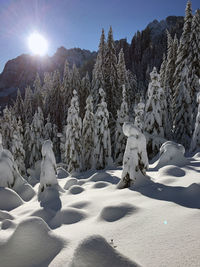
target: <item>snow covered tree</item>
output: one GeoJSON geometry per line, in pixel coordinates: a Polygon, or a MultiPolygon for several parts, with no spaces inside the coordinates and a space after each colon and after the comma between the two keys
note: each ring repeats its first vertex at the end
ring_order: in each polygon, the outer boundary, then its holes
{"type": "Polygon", "coordinates": [[[147,94],[147,99],[145,109],[145,119],[144,130],[148,133],[147,144],[147,149],[150,156],[155,156],[155,154],[159,152],[159,148],[161,144],[160,140],[164,138],[164,113],[166,110],[161,100],[164,100],[164,97],[162,97],[164,94],[163,89],[161,88],[159,80],[160,80],[159,75],[157,72],[155,66],[153,70],[150,74],[151,78],[151,82],[149,84],[147,94]]]}
{"type": "Polygon", "coordinates": [[[148,168],[148,160],[146,148],[146,140],[144,135],[140,132],[138,128],[131,123],[130,122],[128,123],[124,123],[123,127],[123,131],[126,136],[128,137],[125,151],[123,161],[123,169],[120,183],[118,184],[118,188],[121,189],[127,187],[129,187],[136,182],[136,180],[140,179],[141,177],[146,175],[146,172],[148,168]]]}
{"type": "Polygon", "coordinates": [[[44,124],[44,120],[42,111],[40,107],[38,107],[38,109],[35,114],[31,125],[31,133],[30,137],[31,137],[30,141],[31,155],[30,153],[29,165],[32,166],[39,160],[41,159],[41,149],[43,141],[44,124]]]}
{"type": "Polygon", "coordinates": [[[123,158],[124,153],[126,145],[126,138],[124,134],[122,129],[123,125],[123,123],[128,121],[129,119],[129,114],[128,105],[126,100],[127,98],[125,85],[123,85],[122,101],[121,105],[120,110],[117,111],[116,132],[115,130],[115,143],[114,147],[116,148],[114,149],[115,155],[115,163],[118,164],[122,164],[123,158]]]}
{"type": "Polygon", "coordinates": [[[25,125],[24,132],[23,143],[23,147],[25,151],[25,165],[27,169],[30,165],[29,164],[29,162],[31,151],[31,143],[30,143],[32,135],[31,128],[29,124],[30,123],[26,123],[25,125]]]}
{"type": "Polygon", "coordinates": [[[198,106],[196,102],[197,94],[199,93],[200,89],[199,81],[200,77],[200,9],[198,9],[193,17],[191,28],[190,45],[188,64],[189,74],[188,72],[189,80],[189,85],[191,89],[191,93],[192,107],[193,120],[192,129],[194,129],[195,123],[195,119],[197,114],[197,110],[198,106]]]}
{"type": "Polygon", "coordinates": [[[176,140],[185,146],[185,148],[189,148],[190,143],[192,134],[192,110],[191,103],[192,105],[190,82],[188,78],[189,69],[188,62],[190,47],[191,46],[190,39],[191,33],[192,15],[191,4],[192,3],[188,2],[186,8],[186,13],[183,31],[177,53],[176,68],[174,75],[174,81],[173,88],[174,86],[173,107],[173,120],[174,136],[176,140]]]}
{"type": "Polygon", "coordinates": [[[86,105],[85,110],[86,108],[85,115],[83,121],[82,135],[83,139],[83,166],[84,170],[88,170],[92,168],[93,167],[94,159],[94,145],[95,147],[94,140],[94,129],[95,123],[94,119],[93,106],[93,99],[91,95],[89,95],[86,101],[86,105]]]}
{"type": "Polygon", "coordinates": [[[35,112],[39,106],[43,111],[44,107],[42,90],[42,87],[40,77],[38,73],[37,72],[36,76],[33,86],[33,93],[34,91],[33,98],[33,111],[35,112]]]}
{"type": "Polygon", "coordinates": [[[66,133],[65,154],[66,163],[68,167],[68,171],[71,172],[77,172],[81,171],[82,167],[82,148],[81,144],[82,138],[81,139],[82,122],[80,117],[79,116],[79,107],[78,96],[76,90],[74,90],[70,108],[68,110],[66,133]]]}
{"type": "Polygon", "coordinates": [[[85,112],[85,110],[86,100],[89,95],[91,91],[91,88],[89,76],[88,72],[87,71],[85,78],[84,76],[82,80],[81,81],[81,88],[79,96],[80,94],[80,115],[82,119],[83,119],[85,112]]]}
{"type": "Polygon", "coordinates": [[[79,97],[79,101],[80,101],[80,97],[81,83],[81,79],[79,71],[76,66],[77,65],[73,64],[71,75],[71,87],[73,91],[75,89],[76,90],[79,97]]]}
{"type": "Polygon", "coordinates": [[[44,116],[47,117],[51,110],[52,106],[50,105],[51,101],[51,97],[53,93],[53,80],[52,73],[47,73],[49,72],[45,73],[44,74],[44,82],[42,91],[44,96],[43,95],[44,101],[44,116]]]}
{"type": "Polygon", "coordinates": [[[134,126],[135,125],[143,134],[144,126],[144,117],[145,109],[145,105],[142,101],[142,98],[139,103],[137,105],[134,110],[135,114],[134,126]]]}
{"type": "Polygon", "coordinates": [[[105,82],[104,87],[106,95],[106,100],[108,107],[109,112],[111,112],[112,116],[116,119],[117,111],[119,108],[120,104],[119,103],[119,99],[121,98],[122,92],[122,88],[119,88],[118,82],[117,65],[117,60],[115,48],[115,45],[113,37],[112,27],[110,27],[108,34],[106,50],[105,51],[105,78],[105,82]]]}
{"type": "Polygon", "coordinates": [[[32,106],[33,94],[32,90],[30,86],[29,86],[27,87],[26,87],[25,91],[24,106],[24,111],[25,121],[26,123],[30,123],[32,122],[32,118],[33,114],[32,115],[33,110],[32,106]]]}
{"type": "Polygon", "coordinates": [[[44,139],[46,140],[50,139],[51,141],[53,136],[52,135],[52,129],[53,131],[52,126],[52,124],[50,118],[50,114],[49,114],[46,120],[46,123],[44,127],[44,139]]]}
{"type": "Polygon", "coordinates": [[[16,117],[18,117],[19,116],[23,118],[23,122],[25,118],[24,117],[25,113],[24,115],[24,105],[20,90],[18,88],[17,92],[17,96],[16,100],[14,104],[14,112],[16,117]]]}
{"type": "Polygon", "coordinates": [[[112,164],[113,162],[111,155],[111,148],[110,131],[108,123],[109,121],[109,114],[105,100],[105,94],[104,90],[100,87],[99,92],[101,98],[101,102],[98,104],[96,113],[95,114],[95,137],[94,142],[95,146],[94,153],[94,167],[97,169],[102,169],[112,164]]]}
{"type": "Polygon", "coordinates": [[[73,89],[71,85],[71,72],[69,68],[69,64],[67,60],[66,59],[64,66],[63,80],[62,85],[63,104],[64,108],[64,122],[67,118],[67,115],[68,109],[70,105],[70,103],[73,93],[73,89]]]}
{"type": "Polygon", "coordinates": [[[25,161],[25,149],[24,151],[22,140],[23,142],[23,137],[21,133],[22,133],[23,130],[21,125],[15,120],[14,126],[13,127],[12,140],[12,144],[11,151],[13,155],[15,161],[17,165],[18,169],[20,173],[20,174],[24,175],[26,172],[24,161],[25,161]]]}
{"type": "Polygon", "coordinates": [[[162,63],[160,69],[160,84],[162,88],[164,88],[166,75],[166,67],[167,63],[166,56],[164,53],[162,63]]]}
{"type": "Polygon", "coordinates": [[[46,140],[42,146],[42,158],[41,167],[40,182],[40,186],[39,191],[42,192],[46,187],[54,185],[57,185],[58,183],[56,175],[57,174],[56,167],[56,162],[54,153],[52,147],[53,149],[53,145],[51,141],[50,140],[46,140]]]}
{"type": "Polygon", "coordinates": [[[105,50],[106,46],[105,39],[104,29],[102,29],[102,32],[100,40],[98,53],[95,65],[94,66],[93,72],[92,75],[92,86],[91,90],[94,102],[94,109],[96,112],[97,104],[99,103],[100,99],[99,94],[99,90],[100,88],[104,88],[104,83],[105,83],[104,79],[105,73],[105,50]]]}
{"type": "Polygon", "coordinates": [[[12,145],[12,139],[13,129],[12,124],[13,116],[10,110],[7,106],[6,107],[3,111],[3,116],[1,126],[1,130],[3,138],[3,147],[6,149],[10,150],[12,145]]]}
{"type": "Polygon", "coordinates": [[[197,96],[198,108],[198,112],[196,118],[195,128],[193,134],[191,143],[190,147],[190,151],[192,152],[200,148],[200,94],[199,92],[197,96]]]}
{"type": "Polygon", "coordinates": [[[52,123],[57,125],[59,130],[63,129],[62,128],[63,120],[64,116],[63,103],[63,99],[61,89],[60,73],[57,69],[54,73],[53,78],[53,86],[51,91],[49,92],[50,94],[48,98],[48,104],[50,107],[49,113],[51,118],[51,121],[52,123]]]}

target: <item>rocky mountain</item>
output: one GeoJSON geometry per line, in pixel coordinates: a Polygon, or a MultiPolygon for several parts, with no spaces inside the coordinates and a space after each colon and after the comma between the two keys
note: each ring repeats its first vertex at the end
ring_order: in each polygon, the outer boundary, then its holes
{"type": "MultiPolygon", "coordinates": [[[[71,67],[75,63],[79,69],[83,77],[87,70],[91,76],[93,66],[96,58],[97,53],[84,50],[79,48],[67,49],[61,46],[52,57],[39,57],[27,55],[24,54],[14,59],[7,62],[2,73],[0,75],[0,105],[3,106],[9,102],[11,98],[15,97],[17,88],[20,88],[23,94],[23,89],[28,85],[33,83],[35,76],[37,72],[43,77],[44,72],[50,72],[59,69],[62,75],[65,60],[67,59],[71,67]]],[[[138,81],[138,87],[142,90],[146,90],[148,83],[149,73],[155,65],[159,70],[162,60],[163,54],[166,53],[166,40],[166,29],[174,36],[176,33],[178,38],[180,38],[182,32],[184,17],[170,16],[159,22],[155,20],[149,24],[147,26],[144,30],[135,34],[132,39],[131,44],[128,43],[126,39],[122,39],[116,42],[116,48],[117,54],[123,47],[127,68],[135,73],[138,81]]]]}

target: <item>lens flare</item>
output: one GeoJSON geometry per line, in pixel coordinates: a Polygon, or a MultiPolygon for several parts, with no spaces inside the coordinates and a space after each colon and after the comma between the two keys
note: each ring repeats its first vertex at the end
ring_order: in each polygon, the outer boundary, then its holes
{"type": "Polygon", "coordinates": [[[33,54],[42,56],[46,54],[48,49],[48,44],[46,39],[40,34],[36,32],[34,33],[32,33],[28,38],[28,44],[29,48],[33,54]]]}

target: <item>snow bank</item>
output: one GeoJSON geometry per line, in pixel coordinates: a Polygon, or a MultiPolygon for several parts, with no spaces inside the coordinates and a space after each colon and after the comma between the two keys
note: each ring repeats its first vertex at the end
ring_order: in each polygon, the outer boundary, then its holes
{"type": "Polygon", "coordinates": [[[57,177],[58,179],[62,179],[68,177],[69,175],[69,173],[63,168],[62,167],[58,167],[57,170],[57,177]]]}
{"type": "Polygon", "coordinates": [[[57,211],[61,209],[62,205],[59,194],[59,189],[57,185],[52,185],[52,186],[44,188],[42,192],[39,188],[38,199],[39,203],[40,201],[40,206],[47,210],[50,210],[57,211]]]}
{"type": "Polygon", "coordinates": [[[186,165],[188,162],[186,158],[184,157],[185,149],[183,146],[184,145],[178,144],[176,143],[171,141],[167,141],[161,146],[160,151],[160,157],[157,164],[156,168],[158,169],[164,167],[162,166],[171,165],[175,165],[180,167],[186,165]]]}
{"type": "Polygon", "coordinates": [[[15,266],[16,267],[39,266],[47,266],[58,253],[59,253],[63,246],[63,241],[54,235],[51,231],[47,224],[40,218],[32,217],[33,218],[28,218],[20,223],[17,227],[13,234],[8,240],[7,242],[0,246],[0,253],[1,265],[5,267],[15,266]]]}
{"type": "Polygon", "coordinates": [[[78,180],[75,178],[72,178],[68,179],[64,187],[65,190],[69,190],[71,186],[76,185],[78,184],[78,180]]]}
{"type": "Polygon", "coordinates": [[[7,188],[0,188],[0,208],[1,210],[5,210],[9,211],[18,207],[23,204],[23,201],[19,195],[11,189],[7,188]]]}
{"type": "Polygon", "coordinates": [[[92,236],[87,238],[81,242],[75,251],[71,265],[71,267],[109,267],[113,266],[118,267],[130,267],[139,266],[139,265],[131,261],[127,258],[122,255],[115,249],[109,244],[107,242],[103,237],[94,235],[92,236]]]}

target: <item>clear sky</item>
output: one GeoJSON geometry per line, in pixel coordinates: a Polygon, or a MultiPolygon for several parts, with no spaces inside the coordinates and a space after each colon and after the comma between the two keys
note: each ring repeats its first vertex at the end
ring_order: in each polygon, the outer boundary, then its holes
{"type": "MultiPolygon", "coordinates": [[[[33,31],[37,31],[44,35],[49,43],[49,49],[48,54],[53,55],[58,47],[63,46],[67,48],[79,47],[91,50],[97,50],[102,27],[105,29],[106,35],[110,25],[113,27],[114,39],[126,38],[130,42],[133,36],[137,30],[143,30],[147,24],[155,19],[161,20],[170,15],[184,15],[186,0],[95,0],[0,0],[0,73],[8,60],[16,57],[23,53],[29,53],[29,49],[27,43],[27,38],[33,31]]],[[[200,7],[200,0],[192,0],[192,7],[193,11],[200,7]]]]}

